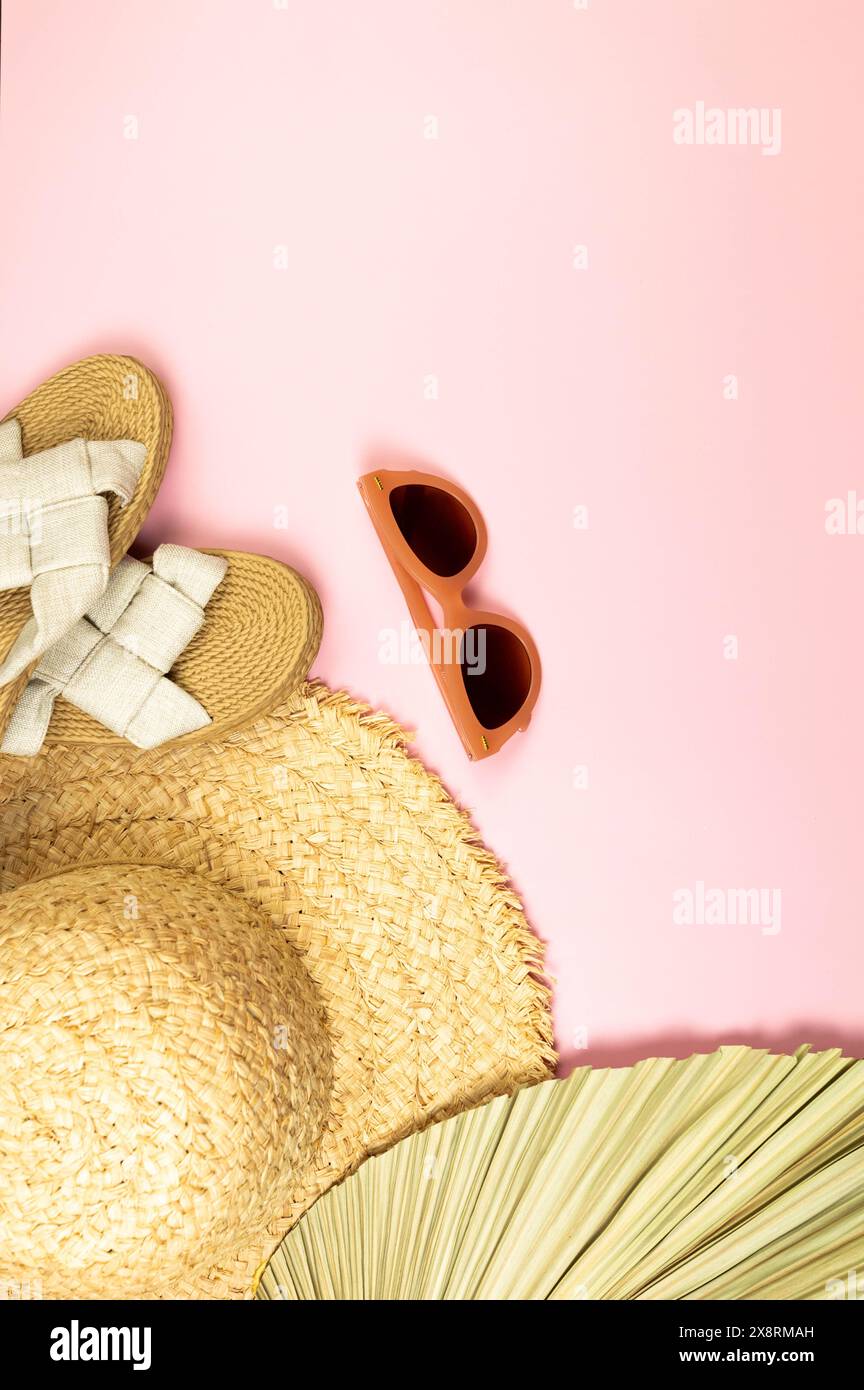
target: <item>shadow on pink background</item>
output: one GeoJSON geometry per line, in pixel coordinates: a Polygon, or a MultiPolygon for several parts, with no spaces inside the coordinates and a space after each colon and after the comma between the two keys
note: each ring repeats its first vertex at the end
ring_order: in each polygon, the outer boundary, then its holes
{"type": "Polygon", "coordinates": [[[805,1040],[863,1052],[861,890],[863,536],[826,534],[825,503],[864,485],[861,457],[862,177],[859,153],[861,7],[850,0],[713,0],[470,1],[170,0],[5,0],[0,118],[4,213],[0,228],[2,411],[62,364],[94,350],[139,354],[168,384],[177,424],[167,480],[142,538],[148,548],[163,540],[268,551],[304,570],[322,593],[327,631],[315,672],[417,729],[416,750],[442,777],[510,870],[548,951],[563,1064],[618,1061],[741,1040],[788,1049],[805,1040]],[[544,689],[530,730],[493,761],[469,765],[427,669],[380,661],[381,630],[399,628],[407,613],[353,482],[380,452],[450,474],[474,495],[489,524],[490,548],[473,595],[528,624],[544,658],[544,689]],[[782,109],[782,150],[674,144],[672,111],[698,103],[782,109]],[[697,884],[782,890],[782,927],[674,925],[673,892],[697,884]]]}

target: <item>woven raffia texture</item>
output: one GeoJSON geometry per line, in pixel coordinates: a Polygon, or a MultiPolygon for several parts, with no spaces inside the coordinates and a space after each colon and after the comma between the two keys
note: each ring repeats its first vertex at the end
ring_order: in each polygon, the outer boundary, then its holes
{"type": "MultiPolygon", "coordinates": [[[[222,735],[273,707],[289,696],[305,678],[321,643],[322,611],[317,593],[302,576],[286,565],[269,557],[246,552],[208,551],[228,560],[228,570],[207,605],[204,624],[170,671],[170,680],[204,705],[212,724],[183,738],[183,744],[222,735]],[[262,641],[262,624],[266,625],[266,641],[262,641]]],[[[126,745],[125,741],[62,698],[57,701],[46,742],[126,745]]]]}
{"type": "Polygon", "coordinates": [[[252,903],[196,876],[158,867],[103,867],[62,872],[0,897],[0,984],[3,1025],[0,1029],[0,1192],[0,1278],[20,1279],[22,1262],[46,1272],[52,1296],[97,1297],[119,1280],[130,1294],[201,1271],[256,1232],[263,1238],[268,1221],[307,1172],[328,1112],[331,1058],[321,1003],[299,956],[252,903]]]}
{"type": "MultiPolygon", "coordinates": [[[[24,455],[28,456],[74,438],[93,440],[132,439],[146,445],[147,455],[135,495],[123,509],[116,498],[109,498],[108,524],[112,566],[128,551],[152,504],[164,474],[172,433],[172,414],[169,399],[156,377],[139,361],[127,356],[99,355],[81,360],[48,379],[3,418],[16,418],[21,426],[24,455]]],[[[32,612],[27,588],[0,592],[0,659],[5,657],[32,612]]],[[[0,734],[4,728],[27,678],[27,674],[0,689],[0,734]]]]}
{"type": "MultiPolygon", "coordinates": [[[[182,1296],[249,1297],[254,1271],[314,1199],[361,1161],[429,1122],[548,1075],[554,1063],[547,987],[540,977],[541,950],[499,865],[477,841],[469,822],[430,773],[404,750],[404,733],[385,716],[370,712],[317,684],[304,686],[280,710],[221,740],[140,753],[127,747],[53,746],[31,762],[0,758],[0,889],[6,892],[33,878],[77,865],[121,860],[186,869],[255,903],[300,954],[324,1008],[333,1061],[327,1118],[312,1170],[275,1209],[265,1239],[250,1227],[247,1241],[206,1271],[181,1278],[170,1292],[182,1296]]],[[[116,1279],[103,1296],[123,1297],[123,1279],[116,1279]]],[[[50,1270],[39,1271],[50,1297],[50,1270]]]]}

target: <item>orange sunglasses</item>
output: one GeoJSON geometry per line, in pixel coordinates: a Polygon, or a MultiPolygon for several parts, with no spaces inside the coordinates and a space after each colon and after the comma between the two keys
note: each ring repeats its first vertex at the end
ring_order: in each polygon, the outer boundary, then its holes
{"type": "Polygon", "coordinates": [[[541,676],[539,657],[531,636],[520,624],[500,615],[467,608],[462,594],[484,558],[488,538],[482,516],[469,496],[450,482],[426,473],[380,470],[360,477],[358,486],[407,603],[413,623],[468,756],[479,760],[499,751],[514,733],[526,729],[538,696],[541,676]],[[440,604],[446,628],[437,628],[423,593],[424,589],[440,604]]]}

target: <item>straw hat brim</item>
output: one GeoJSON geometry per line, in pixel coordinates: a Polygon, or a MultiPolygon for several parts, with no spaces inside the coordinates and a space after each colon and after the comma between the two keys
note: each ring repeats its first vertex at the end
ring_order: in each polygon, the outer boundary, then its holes
{"type": "MultiPolygon", "coordinates": [[[[165,471],[172,434],[172,408],[162,384],[148,368],[132,357],[105,354],[92,356],[72,364],[42,383],[4,417],[4,422],[14,418],[20,423],[25,457],[78,437],[91,441],[130,439],[145,445],[147,453],[136,491],[124,508],[116,497],[108,498],[108,525],[111,565],[116,565],[129,549],[143,523],[156,496],[165,471]]],[[[7,654],[31,615],[30,590],[22,588],[0,592],[0,660],[7,654]]],[[[26,672],[0,690],[0,731],[1,735],[30,674],[26,672]]]]}
{"type": "MultiPolygon", "coordinates": [[[[250,1298],[255,1271],[314,1200],[362,1161],[426,1124],[548,1076],[554,1064],[548,988],[541,976],[542,951],[499,864],[479,843],[468,819],[421,763],[405,752],[406,734],[389,720],[318,684],[303,685],[283,707],[219,741],[170,745],[144,754],[126,745],[54,745],[33,760],[0,759],[0,891],[75,865],[123,862],[183,868],[255,902],[300,953],[324,1004],[334,1063],[328,1123],[312,1170],[265,1229],[250,1230],[245,1244],[208,1273],[181,1285],[152,1290],[157,1297],[250,1298]]],[[[123,1297],[114,1286],[104,1296],[123,1297]]]]}

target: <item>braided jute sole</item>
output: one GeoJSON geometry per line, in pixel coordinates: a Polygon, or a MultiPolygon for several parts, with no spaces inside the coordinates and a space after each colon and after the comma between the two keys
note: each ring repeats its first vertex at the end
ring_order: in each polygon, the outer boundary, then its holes
{"type": "MultiPolygon", "coordinates": [[[[333,1070],[323,1131],[309,1166],[266,1218],[259,1216],[273,1171],[269,1149],[252,1166],[245,1147],[234,1153],[235,1181],[243,1189],[244,1239],[214,1258],[206,1240],[198,1254],[210,1262],[176,1278],[178,1249],[167,1248],[164,1260],[150,1259],[160,1237],[148,1241],[142,1270],[116,1273],[94,1296],[126,1298],[143,1287],[159,1297],[249,1298],[256,1270],[315,1199],[374,1153],[432,1121],[548,1076],[554,1063],[548,989],[542,977],[542,950],[500,865],[478,841],[469,821],[430,772],[405,750],[406,734],[389,720],[316,683],[303,685],[277,710],[217,741],[172,744],[145,754],[125,745],[53,745],[31,761],[0,757],[0,898],[21,884],[78,867],[123,863],[189,873],[202,885],[196,932],[219,934],[224,917],[210,901],[215,888],[243,899],[254,917],[293,946],[320,1000],[333,1070]]],[[[111,993],[103,973],[92,1003],[67,1019],[43,1065],[57,1074],[63,1100],[45,1120],[84,1137],[79,1180],[95,1184],[93,1204],[99,1204],[99,1175],[110,1159],[91,1137],[101,1132],[86,1107],[93,1097],[70,1086],[64,1050],[94,1026],[111,993]]],[[[0,1174],[16,1173],[16,1209],[41,1229],[48,1209],[63,1227],[63,1188],[52,1208],[36,1154],[9,1137],[16,1127],[0,1114],[0,1174]]],[[[35,1270],[20,1223],[7,1277],[31,1278],[41,1277],[45,1298],[68,1289],[54,1264],[35,1270]]],[[[36,1021],[43,1018],[44,974],[29,975],[36,1021]]],[[[144,900],[134,931],[163,932],[144,900]]],[[[137,1218],[111,1206],[118,1242],[137,1218]]],[[[4,951],[0,949],[0,1029],[3,1025],[4,951]]],[[[230,1146],[220,1137],[217,1164],[230,1164],[230,1146]]],[[[188,1077],[192,1089],[207,1060],[195,1059],[188,1077]]],[[[298,1053],[306,1046],[303,1032],[290,1038],[298,1053]]]]}
{"type": "MultiPolygon", "coordinates": [[[[172,434],[172,409],[165,389],[150,370],[131,356],[95,355],[69,366],[42,383],[3,418],[19,420],[25,457],[77,437],[93,440],[132,439],[145,445],[147,454],[136,492],[124,509],[117,498],[108,498],[108,527],[112,567],[125,555],[141,527],[154,500],[164,475],[172,434]]],[[[28,588],[0,592],[0,661],[5,657],[32,613],[28,588]]],[[[19,679],[0,688],[0,737],[30,673],[25,671],[19,679]]]]}
{"type": "MultiPolygon", "coordinates": [[[[306,677],[322,640],[323,618],[318,595],[308,582],[292,568],[270,557],[244,552],[209,550],[229,561],[227,572],[206,607],[204,625],[169,672],[172,680],[201,703],[213,721],[202,729],[174,741],[184,745],[216,738],[272,709],[291,694],[306,677]]],[[[124,740],[60,697],[57,702],[45,743],[122,744],[124,740]]]]}

